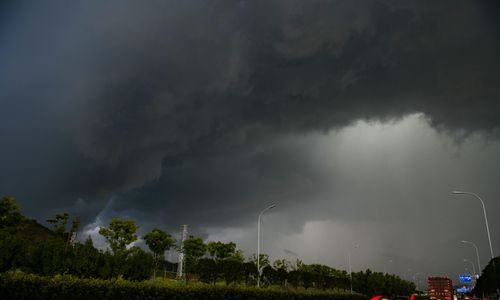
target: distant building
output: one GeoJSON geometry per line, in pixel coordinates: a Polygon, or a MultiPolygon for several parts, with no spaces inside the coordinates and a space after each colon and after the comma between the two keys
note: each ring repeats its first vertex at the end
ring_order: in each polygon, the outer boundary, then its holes
{"type": "Polygon", "coordinates": [[[454,290],[452,284],[452,280],[446,277],[428,277],[428,294],[430,300],[454,300],[454,290]]]}

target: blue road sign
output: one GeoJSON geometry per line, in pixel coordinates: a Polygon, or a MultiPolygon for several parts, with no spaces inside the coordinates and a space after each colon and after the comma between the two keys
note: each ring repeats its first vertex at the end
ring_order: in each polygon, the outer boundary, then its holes
{"type": "Polygon", "coordinates": [[[463,283],[468,283],[472,282],[472,276],[469,274],[460,274],[459,277],[460,282],[463,283]]]}

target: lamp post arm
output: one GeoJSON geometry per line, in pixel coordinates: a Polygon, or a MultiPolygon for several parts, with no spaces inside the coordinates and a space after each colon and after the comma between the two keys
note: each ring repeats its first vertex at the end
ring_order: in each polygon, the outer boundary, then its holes
{"type": "Polygon", "coordinates": [[[258,238],[257,245],[257,287],[261,286],[260,285],[260,230],[261,216],[263,212],[261,212],[258,217],[258,235],[257,240],[258,238]]]}
{"type": "Polygon", "coordinates": [[[472,261],[465,259],[464,258],[464,262],[467,262],[471,264],[472,268],[472,270],[475,276],[477,274],[476,271],[476,269],[474,263],[472,261]]]}
{"type": "Polygon", "coordinates": [[[351,295],[353,291],[352,282],[352,276],[351,259],[351,253],[349,250],[348,255],[348,260],[349,268],[350,284],[350,289],[351,295]]]}
{"type": "Polygon", "coordinates": [[[271,209],[275,207],[277,205],[273,204],[262,210],[258,216],[258,219],[257,246],[257,287],[260,287],[261,267],[260,269],[260,236],[261,218],[262,216],[266,211],[271,209]]]}
{"type": "Polygon", "coordinates": [[[478,247],[473,243],[471,244],[474,246],[476,253],[478,266],[479,270],[477,271],[482,272],[482,270],[480,262],[478,247]]]}
{"type": "Polygon", "coordinates": [[[491,237],[489,227],[486,210],[484,201],[483,201],[481,197],[474,193],[467,193],[477,198],[481,203],[483,210],[487,232],[489,243],[491,255],[492,260],[493,259],[495,258],[492,246],[491,237]]]}
{"type": "Polygon", "coordinates": [[[471,192],[457,191],[452,191],[453,194],[464,194],[469,195],[474,197],[480,201],[483,209],[484,216],[486,228],[489,243],[490,251],[490,252],[492,260],[495,258],[494,253],[492,246],[491,237],[489,227],[486,210],[484,201],[483,201],[481,197],[480,197],[476,194],[471,192]]]}
{"type": "MultiPolygon", "coordinates": [[[[487,217],[486,210],[484,202],[481,197],[474,193],[468,192],[453,191],[452,193],[455,194],[466,194],[471,195],[478,199],[481,202],[483,210],[488,239],[490,250],[491,258],[493,269],[494,270],[496,269],[495,262],[495,256],[493,251],[491,239],[488,222],[487,217]]],[[[497,286],[496,290],[498,295],[499,293],[500,295],[500,290],[497,286]]],[[[496,272],[495,270],[494,273],[496,272]]]]}

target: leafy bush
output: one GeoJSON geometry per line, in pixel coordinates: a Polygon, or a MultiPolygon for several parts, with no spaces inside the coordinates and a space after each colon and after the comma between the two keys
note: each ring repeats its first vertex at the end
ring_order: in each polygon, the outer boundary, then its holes
{"type": "Polygon", "coordinates": [[[187,285],[165,280],[153,281],[134,282],[121,279],[113,280],[91,279],[81,279],[71,276],[62,276],[46,277],[18,272],[0,273],[0,294],[3,299],[29,299],[74,300],[115,300],[119,299],[136,300],[172,299],[179,300],[216,300],[237,299],[241,300],[250,299],[276,300],[287,299],[299,300],[306,299],[320,300],[324,299],[347,300],[366,300],[365,296],[358,294],[337,293],[322,291],[287,290],[266,288],[260,289],[250,287],[207,285],[201,284],[187,285]]]}

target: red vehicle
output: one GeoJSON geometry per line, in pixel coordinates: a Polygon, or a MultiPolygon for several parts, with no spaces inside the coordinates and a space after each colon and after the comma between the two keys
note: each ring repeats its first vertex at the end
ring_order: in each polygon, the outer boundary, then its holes
{"type": "Polygon", "coordinates": [[[454,300],[454,291],[451,279],[444,277],[428,277],[428,294],[430,300],[454,300]]]}

